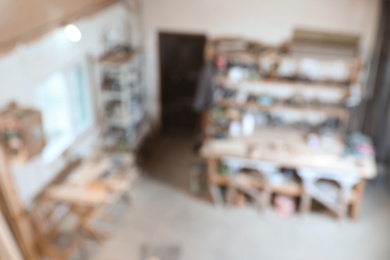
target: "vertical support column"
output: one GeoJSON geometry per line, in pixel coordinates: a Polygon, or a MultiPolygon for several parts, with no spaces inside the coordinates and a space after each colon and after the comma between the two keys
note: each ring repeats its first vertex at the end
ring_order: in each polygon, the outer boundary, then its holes
{"type": "Polygon", "coordinates": [[[348,217],[348,209],[350,204],[350,200],[353,190],[354,185],[355,185],[359,182],[359,178],[350,177],[346,177],[344,178],[340,178],[338,181],[340,185],[341,189],[341,194],[339,204],[339,216],[340,218],[344,218],[348,217]]]}
{"type": "Polygon", "coordinates": [[[214,175],[218,174],[218,160],[215,158],[208,158],[207,161],[207,175],[209,192],[211,196],[212,200],[216,205],[220,206],[224,204],[224,201],[222,193],[219,186],[218,185],[215,181],[214,175]]]}
{"type": "Polygon", "coordinates": [[[3,215],[2,214],[0,209],[0,259],[4,259],[4,260],[8,259],[13,260],[21,260],[23,259],[19,248],[9,228],[8,227],[3,215]]]}
{"type": "Polygon", "coordinates": [[[365,189],[366,184],[366,180],[362,179],[361,179],[359,183],[356,185],[355,190],[355,195],[352,202],[351,208],[351,212],[350,216],[353,220],[357,220],[359,216],[360,212],[361,204],[362,204],[362,200],[365,189]]]}
{"type": "Polygon", "coordinates": [[[300,177],[302,178],[303,184],[303,192],[301,196],[301,198],[299,210],[301,214],[306,214],[310,211],[311,207],[312,198],[309,189],[310,191],[310,185],[312,185],[313,179],[308,177],[303,174],[301,174],[300,177]]]}
{"type": "Polygon", "coordinates": [[[3,146],[0,143],[0,196],[2,200],[4,213],[7,219],[16,240],[23,254],[25,259],[32,260],[39,259],[34,239],[32,228],[28,217],[25,212],[22,204],[19,199],[19,197],[13,182],[12,174],[10,170],[9,161],[6,153],[3,146]]]}

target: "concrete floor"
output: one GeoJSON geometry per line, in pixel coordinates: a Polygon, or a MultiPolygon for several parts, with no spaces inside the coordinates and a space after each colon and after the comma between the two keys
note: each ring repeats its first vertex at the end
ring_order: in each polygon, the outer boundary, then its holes
{"type": "Polygon", "coordinates": [[[191,142],[187,139],[165,139],[158,147],[147,168],[150,174],[141,178],[135,188],[133,197],[134,201],[132,206],[126,209],[112,230],[112,235],[94,254],[93,260],[140,260],[141,246],[148,245],[172,244],[180,246],[181,250],[180,260],[313,260],[329,260],[386,260],[390,259],[390,248],[388,244],[390,237],[390,196],[384,191],[383,186],[368,186],[361,214],[361,218],[358,222],[338,221],[328,215],[320,213],[312,213],[305,216],[298,216],[288,219],[282,219],[270,209],[264,213],[259,213],[251,208],[233,209],[216,208],[208,202],[195,197],[188,192],[188,168],[199,159],[191,153],[191,142]]]}

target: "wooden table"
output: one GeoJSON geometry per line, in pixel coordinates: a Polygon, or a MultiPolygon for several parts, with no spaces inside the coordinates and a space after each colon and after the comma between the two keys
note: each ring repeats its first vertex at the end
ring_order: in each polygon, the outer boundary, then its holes
{"type": "Polygon", "coordinates": [[[376,177],[376,168],[374,156],[343,156],[345,145],[337,135],[327,137],[318,147],[310,147],[304,135],[299,131],[288,129],[277,129],[265,128],[259,130],[253,135],[248,137],[244,136],[219,140],[215,139],[206,140],[201,150],[201,155],[208,160],[208,179],[211,184],[220,185],[229,185],[229,179],[218,173],[218,162],[222,161],[238,168],[248,168],[257,169],[267,165],[271,165],[281,168],[295,169],[302,181],[302,185],[295,183],[287,185],[271,185],[273,192],[301,198],[301,212],[307,212],[310,207],[311,198],[315,198],[340,216],[344,216],[348,205],[352,205],[351,218],[357,218],[364,190],[365,180],[376,177]],[[333,204],[315,188],[315,183],[320,179],[332,180],[340,184],[341,190],[341,196],[337,202],[333,204]]]}
{"type": "Polygon", "coordinates": [[[97,242],[101,242],[105,238],[107,234],[102,233],[93,228],[90,222],[91,222],[97,211],[98,211],[105,205],[113,202],[113,198],[111,194],[105,190],[91,189],[86,188],[82,187],[77,187],[70,185],[62,185],[53,187],[48,190],[45,196],[45,198],[51,201],[55,201],[57,203],[64,204],[69,207],[69,213],[74,213],[78,218],[78,228],[84,231],[92,238],[97,242]]]}
{"type": "Polygon", "coordinates": [[[107,177],[102,175],[109,170],[113,164],[111,157],[107,155],[103,155],[96,158],[90,158],[85,160],[67,179],[64,183],[52,187],[45,192],[45,199],[53,201],[57,203],[64,204],[69,207],[69,211],[77,216],[79,221],[79,228],[83,230],[99,243],[106,237],[106,235],[94,229],[90,223],[93,219],[97,212],[101,210],[104,206],[115,202],[117,199],[128,191],[130,185],[134,182],[138,175],[138,172],[123,172],[125,169],[114,169],[114,172],[110,172],[107,177]],[[118,177],[122,172],[127,178],[118,177]]]}

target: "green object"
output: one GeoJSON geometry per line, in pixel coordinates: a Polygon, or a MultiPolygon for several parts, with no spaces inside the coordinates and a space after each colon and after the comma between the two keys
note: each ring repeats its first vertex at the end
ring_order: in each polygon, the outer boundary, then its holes
{"type": "Polygon", "coordinates": [[[228,167],[225,165],[220,165],[219,170],[220,174],[224,176],[228,176],[229,170],[228,172],[228,167]]]}

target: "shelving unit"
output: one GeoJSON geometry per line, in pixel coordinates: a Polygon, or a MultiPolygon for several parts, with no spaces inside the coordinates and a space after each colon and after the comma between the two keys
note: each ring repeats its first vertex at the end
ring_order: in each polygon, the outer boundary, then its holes
{"type": "Polygon", "coordinates": [[[347,112],[345,109],[338,107],[328,107],[308,108],[304,106],[289,106],[282,103],[276,103],[269,106],[265,106],[254,102],[247,102],[243,103],[235,101],[225,99],[221,99],[216,101],[216,105],[223,108],[229,108],[244,109],[255,111],[264,112],[279,111],[281,112],[286,111],[303,114],[316,114],[323,115],[327,117],[333,117],[343,119],[347,117],[347,112]]]}
{"type": "MultiPolygon", "coordinates": [[[[217,88],[214,93],[214,100],[215,108],[231,111],[235,110],[238,115],[233,119],[228,116],[222,121],[240,121],[245,114],[263,114],[276,120],[280,123],[300,125],[305,131],[317,132],[327,126],[327,131],[335,131],[345,136],[348,126],[351,107],[355,105],[351,101],[358,103],[362,92],[359,82],[360,60],[355,57],[297,57],[289,54],[285,47],[279,48],[261,45],[261,44],[233,38],[211,41],[207,46],[206,54],[208,59],[215,63],[217,70],[214,81],[217,88]],[[220,43],[224,47],[219,47],[220,43]],[[302,127],[304,123],[307,127],[302,127]]],[[[211,128],[212,122],[208,124],[207,129],[211,128]]],[[[216,133],[212,130],[211,136],[216,133]]]]}
{"type": "Polygon", "coordinates": [[[328,102],[335,104],[342,104],[348,96],[350,91],[348,87],[340,84],[331,84],[311,83],[303,82],[267,80],[241,80],[237,82],[232,81],[227,77],[222,77],[218,76],[215,80],[217,84],[227,89],[243,92],[247,94],[260,95],[268,95],[277,99],[285,99],[292,98],[296,95],[302,95],[303,99],[311,100],[316,99],[325,103],[328,102]]]}
{"type": "MultiPolygon", "coordinates": [[[[206,57],[215,67],[213,98],[213,107],[207,113],[204,131],[205,140],[200,153],[208,161],[208,178],[212,196],[218,201],[224,195],[216,195],[215,187],[222,186],[228,190],[235,186],[235,176],[250,176],[252,182],[248,185],[247,189],[267,190],[272,194],[300,198],[300,212],[306,212],[310,207],[310,201],[313,197],[340,216],[345,216],[349,205],[352,209],[351,216],[356,218],[364,186],[364,180],[375,176],[376,170],[373,152],[362,153],[350,147],[350,138],[347,132],[350,114],[359,101],[363,91],[359,83],[360,61],[356,56],[338,57],[293,56],[284,46],[280,48],[267,46],[239,39],[225,39],[210,42],[207,46],[206,57]],[[339,198],[317,187],[319,179],[339,184],[335,189],[339,194],[339,198]],[[267,181],[257,181],[252,172],[262,173],[267,181]],[[226,45],[219,48],[219,44],[226,45]]],[[[365,140],[364,146],[372,147],[365,137],[358,137],[365,140]]]]}
{"type": "Polygon", "coordinates": [[[101,91],[101,101],[103,113],[103,135],[104,143],[107,148],[119,151],[129,151],[136,150],[141,138],[143,139],[145,135],[145,127],[148,123],[146,116],[146,110],[144,106],[143,80],[142,75],[142,52],[135,50],[131,50],[127,47],[120,47],[103,55],[99,60],[102,78],[101,91]]]}

